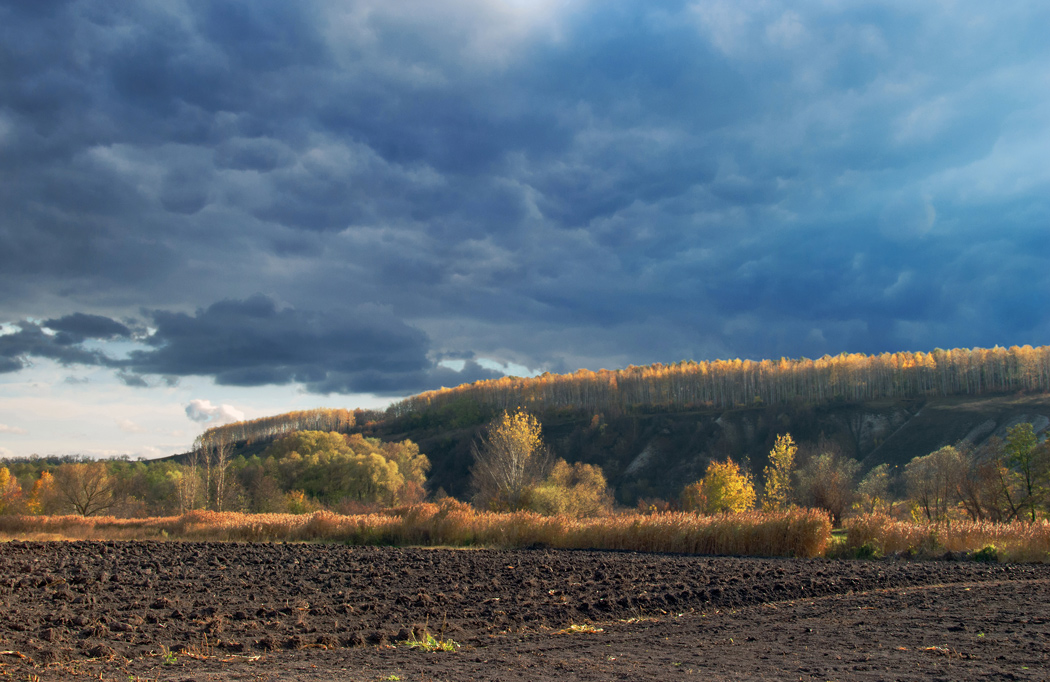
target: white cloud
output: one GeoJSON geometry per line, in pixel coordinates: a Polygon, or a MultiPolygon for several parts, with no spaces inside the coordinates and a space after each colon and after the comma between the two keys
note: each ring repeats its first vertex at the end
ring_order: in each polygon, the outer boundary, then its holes
{"type": "Polygon", "coordinates": [[[215,424],[224,424],[244,420],[245,414],[231,405],[225,404],[216,407],[209,400],[195,399],[186,406],[185,411],[188,418],[196,422],[215,424]]]}
{"type": "Polygon", "coordinates": [[[6,433],[22,435],[29,433],[24,429],[17,427],[10,426],[5,424],[0,424],[0,433],[6,433]]]}

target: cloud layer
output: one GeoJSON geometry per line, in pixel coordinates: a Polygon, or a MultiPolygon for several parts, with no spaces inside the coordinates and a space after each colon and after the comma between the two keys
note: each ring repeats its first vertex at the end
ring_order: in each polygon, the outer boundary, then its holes
{"type": "Polygon", "coordinates": [[[974,345],[1045,343],[1050,325],[1039,309],[1048,292],[1050,49],[1042,34],[1050,15],[1044,3],[980,4],[724,2],[511,3],[500,0],[453,0],[433,6],[391,0],[134,3],[82,0],[0,8],[0,240],[1,373],[26,370],[34,357],[115,368],[126,385],[157,385],[150,377],[204,375],[230,386],[297,384],[312,392],[401,394],[493,375],[477,357],[555,371],[689,358],[798,356],[974,345]],[[468,360],[460,374],[438,363],[449,357],[468,360]]]}

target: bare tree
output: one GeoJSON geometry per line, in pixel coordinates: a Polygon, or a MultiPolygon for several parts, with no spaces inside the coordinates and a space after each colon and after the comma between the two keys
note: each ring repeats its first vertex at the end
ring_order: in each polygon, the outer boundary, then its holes
{"type": "Polygon", "coordinates": [[[232,450],[232,443],[227,432],[217,429],[211,429],[196,439],[191,460],[195,469],[198,461],[203,462],[203,478],[205,501],[205,507],[219,511],[223,511],[229,487],[228,474],[232,450]]]}
{"type": "Polygon", "coordinates": [[[796,471],[797,481],[796,493],[801,505],[825,509],[832,515],[833,523],[837,526],[846,512],[850,509],[854,499],[854,485],[860,466],[856,460],[843,455],[834,443],[822,439],[818,444],[816,452],[810,455],[796,471]]]}

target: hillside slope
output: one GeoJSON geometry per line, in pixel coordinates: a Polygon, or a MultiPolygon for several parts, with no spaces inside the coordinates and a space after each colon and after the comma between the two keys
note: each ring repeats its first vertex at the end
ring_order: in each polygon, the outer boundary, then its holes
{"type": "MultiPolygon", "coordinates": [[[[566,411],[536,412],[543,425],[544,437],[556,455],[571,462],[580,461],[602,465],[620,503],[634,505],[640,497],[675,498],[684,485],[700,477],[710,460],[729,456],[748,465],[756,475],[761,473],[777,435],[789,431],[804,449],[822,440],[861,461],[865,471],[881,463],[897,466],[965,438],[978,445],[994,435],[1003,437],[1008,426],[1024,421],[1033,422],[1038,432],[1050,425],[1050,394],[870,401],[866,402],[680,411],[614,415],[566,411]]],[[[432,460],[430,487],[458,497],[469,497],[470,444],[488,417],[479,410],[470,412],[470,423],[443,424],[433,421],[423,426],[401,418],[372,425],[365,432],[385,439],[413,439],[432,460]]]]}

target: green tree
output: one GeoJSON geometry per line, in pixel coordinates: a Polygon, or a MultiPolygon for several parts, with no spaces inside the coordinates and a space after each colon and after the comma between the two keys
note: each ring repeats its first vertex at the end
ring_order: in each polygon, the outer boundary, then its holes
{"type": "Polygon", "coordinates": [[[730,457],[724,462],[712,461],[708,466],[702,479],[686,487],[682,494],[682,508],[688,511],[697,511],[707,514],[744,512],[754,508],[756,495],[751,475],[743,471],[730,457]]]}
{"type": "Polygon", "coordinates": [[[475,495],[475,503],[484,508],[515,511],[526,506],[528,494],[534,486],[544,479],[550,467],[550,452],[543,443],[539,421],[522,408],[513,413],[505,411],[503,415],[490,422],[484,432],[475,439],[471,446],[474,462],[470,472],[475,495]]]}
{"type": "Polygon", "coordinates": [[[1021,487],[1021,498],[1016,505],[1022,511],[1027,510],[1031,520],[1035,522],[1037,507],[1045,497],[1050,469],[1050,453],[1047,446],[1040,445],[1031,423],[1021,423],[1009,428],[1004,448],[1007,462],[1019,476],[1021,487]]]}
{"type": "Polygon", "coordinates": [[[779,436],[773,448],[769,454],[769,465],[764,468],[765,489],[762,500],[762,509],[767,510],[780,510],[785,508],[790,504],[792,493],[792,484],[791,479],[796,454],[798,449],[789,433],[779,436]]]}

